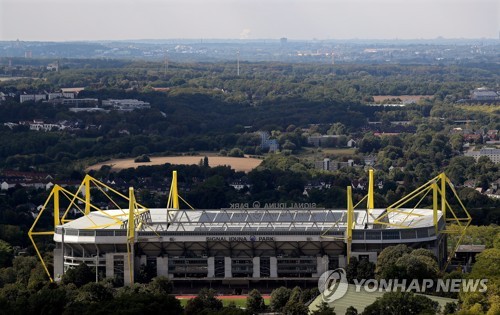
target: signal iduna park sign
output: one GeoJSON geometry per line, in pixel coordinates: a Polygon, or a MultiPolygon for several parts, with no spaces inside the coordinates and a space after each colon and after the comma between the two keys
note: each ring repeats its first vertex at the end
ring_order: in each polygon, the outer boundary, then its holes
{"type": "Polygon", "coordinates": [[[260,242],[271,241],[275,241],[274,237],[265,236],[261,236],[257,237],[258,236],[232,236],[226,237],[222,236],[206,237],[206,241],[209,242],[260,242]]]}

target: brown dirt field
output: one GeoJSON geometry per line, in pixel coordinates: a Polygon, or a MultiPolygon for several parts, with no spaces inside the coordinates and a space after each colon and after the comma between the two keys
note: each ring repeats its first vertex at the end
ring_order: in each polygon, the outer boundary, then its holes
{"type": "Polygon", "coordinates": [[[415,100],[417,101],[423,98],[431,98],[434,96],[430,95],[402,95],[398,96],[392,95],[376,95],[378,96],[373,96],[375,102],[379,102],[388,99],[396,99],[398,98],[402,100],[402,101],[415,100]]]}
{"type": "MultiPolygon", "coordinates": [[[[151,162],[143,163],[135,163],[134,158],[124,159],[115,159],[93,165],[87,168],[86,171],[95,170],[99,170],[103,165],[107,165],[111,166],[113,171],[117,171],[128,168],[137,168],[138,166],[149,165],[161,165],[167,163],[178,165],[190,165],[194,164],[197,165],[204,156],[173,156],[169,157],[150,157],[151,162]]],[[[217,156],[208,156],[210,167],[228,165],[234,170],[248,172],[258,166],[263,161],[260,159],[244,157],[244,158],[227,157],[217,156]]]]}

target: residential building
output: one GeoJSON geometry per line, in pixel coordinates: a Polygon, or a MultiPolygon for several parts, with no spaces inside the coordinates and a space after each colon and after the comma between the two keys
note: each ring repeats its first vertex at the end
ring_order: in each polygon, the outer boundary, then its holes
{"type": "Polygon", "coordinates": [[[95,106],[98,105],[98,99],[94,98],[59,98],[55,99],[52,99],[48,101],[53,104],[57,104],[73,106],[87,105],[91,105],[95,106]]]}
{"type": "Polygon", "coordinates": [[[258,134],[260,135],[261,139],[261,148],[265,149],[269,148],[269,152],[275,152],[279,150],[279,144],[277,139],[270,139],[270,135],[269,134],[267,131],[259,131],[258,134]]]}
{"type": "Polygon", "coordinates": [[[230,183],[230,186],[239,191],[245,188],[250,188],[251,186],[251,184],[249,182],[247,177],[243,177],[243,178],[236,180],[230,183]]]}
{"type": "Polygon", "coordinates": [[[315,136],[312,136],[308,137],[308,143],[313,145],[316,147],[326,147],[337,146],[338,142],[338,139],[342,136],[336,135],[319,135],[315,136]]]}
{"type": "Polygon", "coordinates": [[[481,87],[471,91],[471,99],[475,101],[492,101],[499,100],[500,98],[497,92],[496,92],[485,87],[481,87]]]}
{"type": "Polygon", "coordinates": [[[37,102],[39,101],[46,100],[46,95],[44,94],[23,94],[21,95],[20,96],[20,103],[23,103],[29,101],[33,101],[37,102]]]}
{"type": "Polygon", "coordinates": [[[354,167],[354,160],[351,159],[346,162],[342,162],[334,160],[333,161],[328,158],[326,158],[320,161],[315,161],[315,168],[318,169],[326,171],[336,171],[336,170],[348,167],[354,167]]]}
{"type": "Polygon", "coordinates": [[[61,98],[65,98],[72,99],[75,97],[75,93],[71,92],[60,92],[56,93],[48,93],[48,100],[51,100],[61,98]]]}
{"type": "Polygon", "coordinates": [[[478,151],[469,151],[463,154],[466,156],[469,156],[474,157],[476,161],[480,159],[479,158],[483,156],[487,156],[493,163],[500,163],[500,149],[494,148],[490,148],[486,147],[488,148],[483,148],[478,151]]]}
{"type": "Polygon", "coordinates": [[[102,108],[96,107],[79,107],[75,108],[70,108],[69,111],[72,112],[76,112],[74,113],[81,112],[109,112],[109,110],[106,110],[102,108]]]}
{"type": "Polygon", "coordinates": [[[364,159],[364,164],[368,166],[374,166],[376,162],[377,161],[376,156],[370,155],[369,156],[365,156],[364,159]]]}
{"type": "Polygon", "coordinates": [[[142,101],[135,99],[109,99],[107,100],[103,100],[102,102],[102,106],[105,107],[111,107],[117,110],[122,111],[132,111],[138,109],[147,109],[151,107],[150,103],[142,101]]]}

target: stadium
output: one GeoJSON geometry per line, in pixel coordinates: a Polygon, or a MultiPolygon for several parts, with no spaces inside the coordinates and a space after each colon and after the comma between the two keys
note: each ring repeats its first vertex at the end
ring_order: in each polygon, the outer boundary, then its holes
{"type": "Polygon", "coordinates": [[[179,202],[184,201],[177,191],[177,173],[173,174],[167,207],[160,209],[149,209],[136,202],[133,187],[126,196],[87,175],[77,191],[73,193],[60,186],[55,186],[28,233],[51,281],[58,281],[67,269],[83,263],[96,268],[96,278],[109,277],[122,280],[124,285],[132,284],[140,272],[146,269],[157,275],[168,276],[176,286],[215,286],[219,285],[248,286],[258,283],[269,288],[284,284],[315,284],[323,272],[346,266],[352,257],[376,262],[378,254],[386,247],[403,243],[415,248],[427,248],[435,254],[441,267],[444,269],[455,251],[447,251],[447,226],[451,223],[457,224],[462,237],[472,218],[459,199],[453,186],[444,173],[439,175],[387,208],[374,208],[374,184],[373,171],[369,170],[368,194],[354,206],[352,199],[352,188],[347,186],[347,209],[332,209],[316,208],[314,204],[234,204],[228,209],[180,209],[179,202]],[[55,242],[53,272],[49,271],[39,252],[34,237],[52,234],[55,242]],[[101,209],[92,203],[91,194],[106,194],[117,208],[101,209]],[[36,228],[40,218],[51,214],[53,210],[53,230],[41,231],[36,228]],[[447,200],[446,195],[457,199],[461,209],[453,210],[447,200]],[[79,217],[70,214],[80,212],[79,217]]]}

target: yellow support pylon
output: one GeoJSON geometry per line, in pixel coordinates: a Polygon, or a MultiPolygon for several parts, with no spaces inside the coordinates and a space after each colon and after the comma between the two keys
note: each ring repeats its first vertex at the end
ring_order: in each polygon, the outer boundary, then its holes
{"type": "Polygon", "coordinates": [[[134,190],[131,186],[129,189],[129,211],[128,215],[127,246],[128,264],[129,270],[130,284],[134,284],[134,254],[135,232],[135,212],[136,206],[135,199],[134,190]]]}
{"type": "Polygon", "coordinates": [[[348,185],[347,190],[347,242],[347,263],[349,264],[351,256],[352,236],[353,225],[354,215],[354,209],[352,199],[352,187],[348,185]]]}
{"type": "Polygon", "coordinates": [[[33,245],[39,259],[46,273],[49,278],[50,282],[54,281],[46,265],[33,237],[37,235],[54,235],[54,231],[34,231],[37,223],[44,212],[50,200],[54,197],[54,225],[55,223],[54,229],[57,227],[57,223],[59,223],[59,196],[60,186],[56,184],[51,191],[35,220],[28,232],[28,236],[33,245]],[[57,197],[57,202],[55,201],[57,197]]]}
{"type": "MultiPolygon", "coordinates": [[[[126,212],[120,208],[116,202],[112,200],[111,196],[104,191],[101,187],[113,193],[121,198],[129,201],[129,209],[130,207],[130,198],[122,194],[88,175],[86,175],[75,194],[58,185],[54,186],[28,232],[28,236],[32,243],[39,259],[50,281],[54,281],[51,274],[46,265],[34,238],[36,236],[45,236],[54,235],[57,227],[70,221],[72,221],[65,218],[73,206],[81,211],[82,215],[86,216],[90,214],[91,210],[97,211],[113,220],[116,223],[123,223],[120,219],[107,213],[91,203],[91,184],[94,184],[101,192],[105,194],[116,207],[122,211],[125,216],[126,212]],[[54,226],[54,230],[37,231],[36,228],[41,216],[45,214],[51,200],[53,205],[54,226]],[[69,202],[69,204],[61,218],[60,205],[61,197],[65,197],[69,202]],[[84,188],[85,194],[84,199],[78,195],[84,188]],[[85,204],[82,210],[77,202],[85,204]]],[[[150,210],[136,202],[135,197],[133,198],[134,211],[128,215],[136,216],[150,210]]],[[[87,228],[94,229],[101,228],[103,225],[97,225],[89,218],[93,224],[87,228]]],[[[134,218],[128,222],[134,223],[134,218]]]]}
{"type": "Polygon", "coordinates": [[[172,176],[172,180],[170,189],[169,196],[167,203],[167,209],[174,210],[178,210],[179,208],[179,197],[177,183],[177,171],[173,171],[172,176]]]}
{"type": "Polygon", "coordinates": [[[441,173],[439,176],[441,183],[441,192],[440,190],[441,198],[441,209],[444,220],[446,220],[446,203],[447,205],[446,196],[446,184],[447,178],[445,174],[446,173],[441,173]]]}
{"type": "Polygon", "coordinates": [[[435,234],[437,235],[439,231],[438,228],[438,187],[437,183],[433,183],[432,185],[433,195],[433,222],[435,229],[435,234]]]}
{"type": "Polygon", "coordinates": [[[374,209],[374,172],[372,168],[371,170],[370,168],[369,173],[368,193],[367,206],[368,214],[371,214],[373,209],[374,209]]]}
{"type": "Polygon", "coordinates": [[[172,187],[173,193],[172,192],[173,202],[173,208],[175,209],[179,209],[179,199],[178,195],[177,178],[177,171],[173,171],[172,187]]]}

